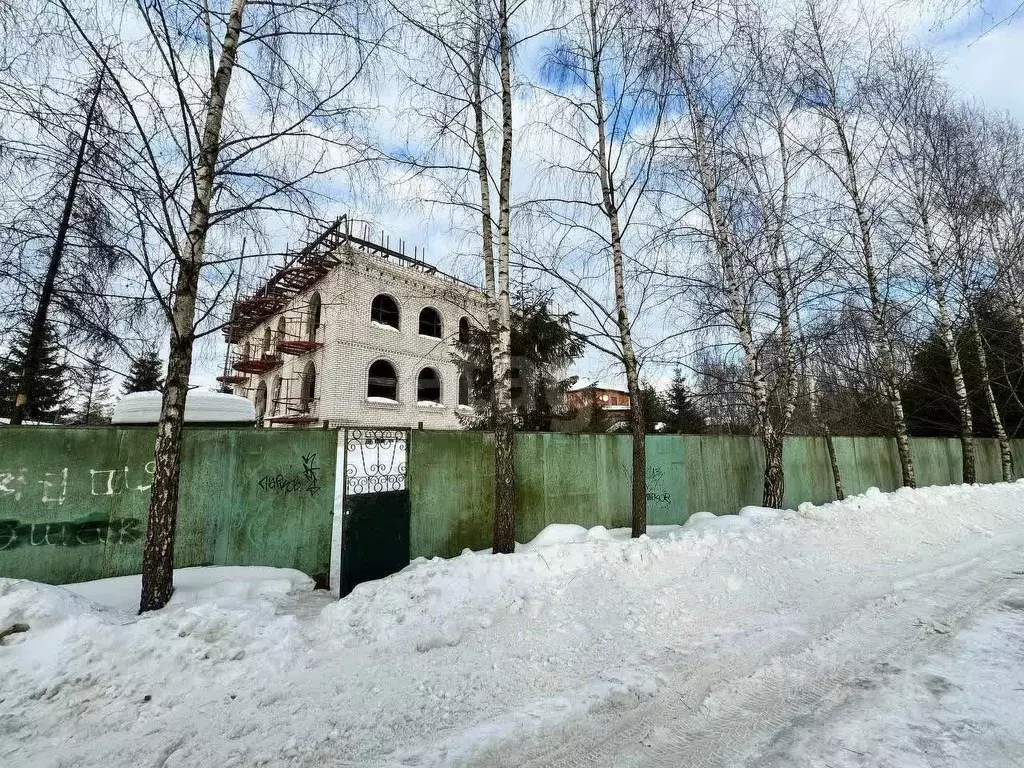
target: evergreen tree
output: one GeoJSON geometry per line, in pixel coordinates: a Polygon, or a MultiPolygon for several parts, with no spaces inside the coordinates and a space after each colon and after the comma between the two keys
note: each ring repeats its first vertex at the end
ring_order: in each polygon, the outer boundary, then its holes
{"type": "MultiPolygon", "coordinates": [[[[33,399],[28,405],[25,414],[26,420],[53,423],[59,421],[66,411],[66,381],[67,369],[61,358],[60,348],[54,328],[49,322],[45,329],[36,380],[33,389],[33,399]]],[[[11,417],[22,371],[30,332],[25,329],[11,345],[6,355],[0,362],[0,417],[7,418],[11,417]]]]}
{"type": "Polygon", "coordinates": [[[122,394],[127,394],[144,391],[162,391],[163,385],[162,375],[164,364],[155,349],[151,349],[131,361],[130,369],[122,386],[122,394]]]}
{"type": "MultiPolygon", "coordinates": [[[[522,431],[550,431],[558,405],[563,402],[565,392],[575,381],[577,377],[566,377],[565,373],[570,364],[583,354],[584,340],[571,329],[571,315],[559,315],[550,309],[551,291],[531,292],[524,291],[516,294],[511,324],[512,394],[518,429],[522,431]]],[[[474,408],[473,414],[463,418],[469,427],[479,429],[490,429],[493,423],[491,400],[493,378],[487,329],[470,326],[468,336],[459,342],[456,360],[470,383],[470,402],[474,408]]]]}
{"type": "MultiPolygon", "coordinates": [[[[1004,299],[993,294],[982,295],[975,308],[984,346],[994,395],[1006,430],[1011,438],[1024,437],[1024,360],[1016,330],[1016,323],[1004,299]]],[[[960,428],[949,361],[937,330],[933,329],[915,351],[905,385],[905,394],[908,429],[914,436],[957,436],[960,428]]],[[[961,359],[970,405],[974,418],[974,435],[980,437],[993,437],[995,433],[983,391],[977,352],[969,327],[962,322],[954,326],[954,335],[961,359]]]]}
{"type": "Polygon", "coordinates": [[[679,367],[674,370],[672,382],[666,394],[665,400],[666,422],[667,426],[665,431],[677,434],[703,434],[707,430],[704,418],[694,404],[679,367]]]}
{"type": "Polygon", "coordinates": [[[77,375],[79,395],[81,402],[77,422],[86,425],[98,425],[110,423],[110,377],[99,353],[97,352],[86,359],[84,366],[79,370],[77,375]]]}
{"type": "Polygon", "coordinates": [[[658,431],[658,425],[664,425],[662,431],[666,430],[670,415],[665,401],[661,394],[651,385],[647,382],[641,382],[641,389],[642,403],[646,433],[653,433],[658,431]]]}

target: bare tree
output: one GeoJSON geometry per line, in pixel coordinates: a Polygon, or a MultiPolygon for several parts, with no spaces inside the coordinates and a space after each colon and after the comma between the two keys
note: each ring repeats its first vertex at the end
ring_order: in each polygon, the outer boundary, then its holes
{"type": "MultiPolygon", "coordinates": [[[[918,262],[922,262],[927,275],[926,286],[922,292],[934,300],[935,320],[950,367],[960,424],[959,435],[962,451],[962,471],[964,482],[972,484],[976,480],[973,418],[953,325],[953,315],[950,305],[950,273],[956,275],[955,263],[963,258],[957,245],[965,234],[959,223],[943,220],[940,202],[944,188],[970,183],[963,173],[957,174],[940,143],[939,133],[948,126],[944,118],[946,98],[937,79],[934,62],[917,51],[894,42],[885,53],[887,64],[876,81],[872,98],[880,129],[887,136],[886,151],[887,180],[897,189],[892,208],[903,213],[902,224],[908,231],[909,250],[918,262]]],[[[963,213],[947,208],[947,212],[954,217],[963,213]]]]}
{"type": "Polygon", "coordinates": [[[86,51],[102,62],[106,78],[120,97],[123,122],[134,129],[134,141],[125,148],[130,176],[116,185],[125,228],[134,237],[136,261],[150,290],[157,296],[170,326],[169,359],[155,450],[155,467],[143,564],[142,612],[164,606],[171,595],[184,408],[196,339],[221,327],[216,315],[233,277],[222,269],[234,261],[231,255],[218,256],[219,249],[230,251],[230,234],[258,230],[262,216],[310,218],[320,195],[320,178],[361,162],[360,146],[350,138],[347,128],[353,114],[351,89],[364,68],[373,37],[359,38],[362,5],[344,0],[300,0],[269,4],[239,0],[216,5],[191,0],[169,0],[135,5],[131,21],[139,28],[137,45],[121,47],[113,57],[101,53],[96,22],[62,0],[55,0],[86,51]]]}
{"type": "Polygon", "coordinates": [[[428,176],[440,190],[423,201],[462,209],[480,246],[480,262],[487,305],[488,330],[493,376],[491,413],[495,439],[495,474],[493,552],[512,553],[515,542],[515,416],[512,401],[510,262],[513,245],[512,231],[513,103],[515,84],[512,68],[517,42],[512,33],[513,20],[523,7],[524,1],[442,0],[415,7],[392,2],[392,8],[412,34],[414,45],[405,53],[409,58],[406,75],[416,91],[414,113],[425,122],[430,134],[414,136],[426,146],[391,157],[410,168],[416,176],[428,176]]]}
{"type": "Polygon", "coordinates": [[[799,380],[797,342],[793,326],[805,291],[821,274],[819,250],[805,249],[799,266],[791,255],[807,237],[798,225],[807,180],[802,177],[809,153],[792,137],[799,110],[791,29],[772,23],[767,8],[745,4],[718,7],[726,12],[695,23],[692,17],[666,5],[661,26],[664,55],[672,64],[673,85],[678,101],[686,106],[685,120],[667,140],[672,152],[662,198],[674,202],[679,240],[704,241],[712,257],[700,274],[689,277],[691,294],[710,337],[720,343],[723,327],[737,340],[753,431],[762,441],[765,460],[763,504],[781,507],[785,493],[782,447],[796,407],[799,380]]]}
{"type": "Polygon", "coordinates": [[[650,28],[633,3],[616,0],[583,0],[573,10],[546,62],[547,81],[535,85],[547,105],[540,130],[547,139],[540,183],[532,207],[547,224],[541,237],[564,245],[533,256],[532,266],[557,280],[581,308],[579,324],[592,346],[622,364],[630,397],[630,432],[632,437],[631,524],[634,538],[647,531],[647,480],[645,435],[648,429],[634,316],[645,307],[645,283],[651,276],[644,258],[651,255],[651,240],[640,233],[650,184],[665,108],[664,70],[650,64],[647,40],[650,28]]]}
{"type": "MultiPolygon", "coordinates": [[[[815,0],[808,0],[800,21],[797,39],[805,104],[812,108],[829,132],[831,141],[816,154],[821,166],[830,173],[842,189],[853,221],[857,256],[856,271],[863,280],[873,335],[873,344],[892,415],[892,425],[900,459],[903,485],[914,488],[916,484],[900,387],[899,369],[891,333],[891,320],[885,287],[880,278],[874,232],[880,200],[871,198],[878,188],[880,148],[876,147],[863,87],[873,76],[874,59],[872,45],[877,47],[882,30],[872,29],[862,35],[841,21],[839,6],[815,0]]],[[[870,26],[871,19],[861,16],[861,26],[870,26]]]]}

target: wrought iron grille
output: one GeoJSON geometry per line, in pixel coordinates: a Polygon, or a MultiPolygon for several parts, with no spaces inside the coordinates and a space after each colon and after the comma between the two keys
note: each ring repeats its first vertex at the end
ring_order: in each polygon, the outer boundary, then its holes
{"type": "Polygon", "coordinates": [[[354,495],[406,490],[406,460],[409,431],[402,429],[372,428],[348,428],[346,432],[346,451],[345,460],[346,494],[354,495]]]}

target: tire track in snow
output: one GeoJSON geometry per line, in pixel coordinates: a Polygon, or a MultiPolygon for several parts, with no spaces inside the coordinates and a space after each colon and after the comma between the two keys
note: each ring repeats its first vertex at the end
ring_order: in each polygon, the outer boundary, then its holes
{"type": "Polygon", "coordinates": [[[1023,562],[1017,542],[989,548],[981,556],[977,545],[924,571],[910,573],[888,588],[878,585],[841,610],[822,614],[813,605],[805,612],[807,635],[789,633],[766,644],[762,633],[747,631],[744,648],[719,648],[660,671],[668,680],[653,699],[639,701],[630,711],[597,718],[590,724],[571,723],[555,734],[521,745],[505,744],[470,763],[483,766],[689,766],[711,768],[760,764],[759,755],[781,734],[820,711],[837,706],[869,686],[945,645],[968,620],[1003,593],[1023,562]]]}

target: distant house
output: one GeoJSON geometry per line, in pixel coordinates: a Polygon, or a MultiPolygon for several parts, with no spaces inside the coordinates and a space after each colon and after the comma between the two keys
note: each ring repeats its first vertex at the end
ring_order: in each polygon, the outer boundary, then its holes
{"type": "Polygon", "coordinates": [[[595,408],[610,412],[628,412],[630,408],[630,397],[628,391],[597,382],[579,382],[566,393],[566,404],[576,410],[581,410],[595,408]]]}
{"type": "Polygon", "coordinates": [[[227,334],[235,352],[230,369],[218,380],[254,403],[258,423],[268,426],[347,426],[460,428],[459,411],[470,408],[469,383],[453,358],[457,342],[468,337],[471,326],[486,326],[485,295],[477,286],[446,274],[423,261],[369,240],[367,231],[356,237],[344,219],[335,222],[270,276],[257,291],[236,301],[227,334]]]}

